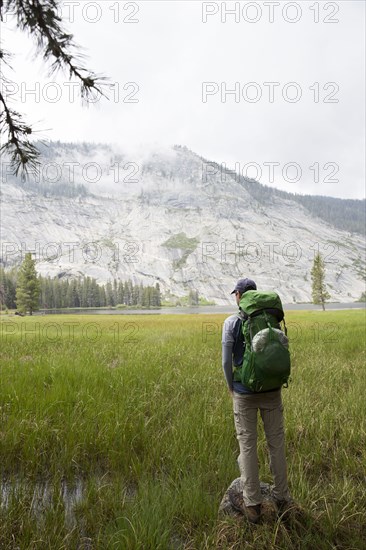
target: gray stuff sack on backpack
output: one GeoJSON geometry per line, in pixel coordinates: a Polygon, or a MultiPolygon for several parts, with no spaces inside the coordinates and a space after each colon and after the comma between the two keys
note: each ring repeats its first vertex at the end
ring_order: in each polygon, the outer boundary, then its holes
{"type": "MultiPolygon", "coordinates": [[[[252,351],[259,352],[263,350],[269,339],[269,328],[265,328],[257,333],[252,340],[252,351]]],[[[288,339],[284,332],[280,329],[272,328],[272,330],[276,333],[281,344],[286,348],[288,348],[288,339]]]]}

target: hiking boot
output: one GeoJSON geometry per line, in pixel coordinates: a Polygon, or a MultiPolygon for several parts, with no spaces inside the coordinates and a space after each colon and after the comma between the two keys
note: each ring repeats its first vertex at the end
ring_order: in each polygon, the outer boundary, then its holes
{"type": "Polygon", "coordinates": [[[278,513],[278,510],[276,505],[273,500],[269,499],[264,499],[261,505],[261,512],[262,520],[266,522],[271,522],[276,521],[278,513]]]}
{"type": "Polygon", "coordinates": [[[229,493],[229,499],[232,506],[235,510],[243,514],[244,505],[243,492],[231,491],[229,493]]]}
{"type": "Polygon", "coordinates": [[[261,504],[257,504],[259,505],[249,506],[244,506],[244,510],[243,511],[249,522],[254,524],[258,523],[261,517],[261,504]]]}
{"type": "Polygon", "coordinates": [[[260,519],[261,515],[261,504],[256,505],[252,506],[246,506],[244,503],[243,494],[238,492],[229,492],[229,498],[232,505],[235,510],[246,516],[249,522],[253,523],[257,523],[260,519]]]}
{"type": "Polygon", "coordinates": [[[295,503],[292,499],[284,500],[286,499],[281,500],[277,499],[273,496],[272,498],[277,508],[278,517],[279,516],[283,516],[288,514],[291,510],[295,509],[295,503]]]}

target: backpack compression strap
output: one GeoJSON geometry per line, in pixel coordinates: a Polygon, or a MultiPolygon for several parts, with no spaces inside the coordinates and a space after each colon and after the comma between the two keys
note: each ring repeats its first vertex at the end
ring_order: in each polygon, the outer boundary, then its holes
{"type": "Polygon", "coordinates": [[[249,316],[249,317],[253,318],[260,314],[264,312],[274,316],[279,321],[277,322],[281,322],[284,318],[284,313],[282,310],[275,308],[263,308],[257,310],[249,316]]]}

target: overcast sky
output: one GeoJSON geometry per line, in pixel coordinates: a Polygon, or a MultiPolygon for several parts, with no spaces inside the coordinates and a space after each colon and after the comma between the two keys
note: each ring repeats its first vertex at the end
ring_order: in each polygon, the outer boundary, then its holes
{"type": "Polygon", "coordinates": [[[2,25],[3,46],[15,54],[13,62],[15,71],[6,75],[17,83],[18,90],[8,89],[17,105],[38,131],[38,137],[52,140],[110,142],[129,152],[132,162],[136,149],[182,144],[208,159],[223,163],[265,183],[291,192],[319,194],[348,198],[365,198],[365,3],[361,1],[326,2],[214,2],[186,1],[90,2],[63,2],[62,13],[65,25],[85,51],[89,68],[110,78],[109,100],[102,99],[95,105],[83,107],[79,98],[66,83],[67,75],[48,78],[47,66],[34,57],[35,49],[32,39],[15,30],[10,22],[2,25]],[[33,88],[35,94],[26,93],[33,88]]]}

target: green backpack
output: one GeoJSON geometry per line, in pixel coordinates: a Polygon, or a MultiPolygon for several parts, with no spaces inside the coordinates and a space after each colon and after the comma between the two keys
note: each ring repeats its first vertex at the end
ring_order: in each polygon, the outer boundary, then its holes
{"type": "Polygon", "coordinates": [[[238,380],[246,387],[255,392],[269,391],[279,388],[283,385],[287,387],[291,369],[290,356],[288,349],[287,333],[281,300],[277,293],[252,290],[248,290],[242,296],[238,307],[249,317],[242,322],[242,330],[245,342],[245,348],[242,367],[234,369],[234,380],[238,380]],[[281,320],[284,325],[284,331],[281,330],[281,320]]]}

